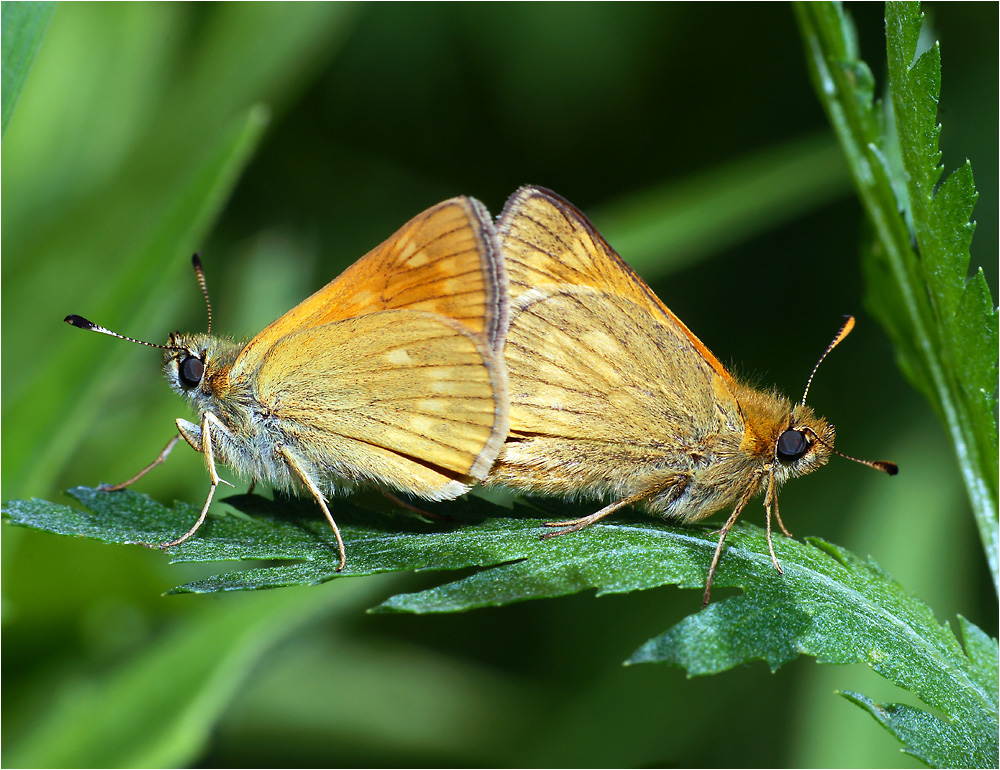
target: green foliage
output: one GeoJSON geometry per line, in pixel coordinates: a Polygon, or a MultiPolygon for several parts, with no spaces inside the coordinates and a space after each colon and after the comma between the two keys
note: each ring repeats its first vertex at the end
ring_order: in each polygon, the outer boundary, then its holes
{"type": "MultiPolygon", "coordinates": [[[[751,525],[734,529],[716,579],[716,587],[740,587],[744,594],[716,602],[643,645],[627,662],[670,662],[696,675],[717,673],[754,660],[765,660],[772,671],[805,653],[827,663],[864,663],[945,715],[945,720],[927,711],[898,705],[880,706],[859,695],[849,696],[905,742],[908,752],[934,766],[986,767],[997,754],[996,643],[962,618],[966,651],[925,605],[911,597],[872,561],[863,562],[844,550],[813,537],[806,544],[780,537],[775,547],[785,574],[773,570],[764,533],[751,525]]],[[[643,590],[667,584],[695,587],[703,583],[716,541],[713,532],[673,527],[647,521],[600,523],[573,535],[541,541],[540,521],[520,506],[514,513],[492,503],[468,497],[433,509],[452,518],[448,527],[399,522],[341,503],[334,507],[349,556],[346,570],[337,574],[338,557],[332,533],[312,505],[241,494],[226,501],[248,516],[212,517],[194,538],[169,550],[173,562],[268,560],[277,564],[222,573],[175,588],[172,593],[205,593],[316,584],[337,578],[401,570],[437,571],[487,567],[465,577],[421,592],[394,596],[376,608],[384,612],[438,613],[457,612],[596,589],[598,595],[643,590]]],[[[133,492],[111,493],[80,487],[71,491],[86,511],[35,500],[8,503],[4,512],[14,524],[114,543],[159,543],[186,529],[198,511],[180,502],[169,509],[133,492]]]]}
{"type": "MultiPolygon", "coordinates": [[[[843,692],[844,696],[866,710],[906,746],[906,751],[933,767],[991,767],[996,765],[997,745],[988,739],[997,735],[996,723],[990,724],[989,714],[996,715],[998,709],[995,686],[998,676],[997,643],[964,618],[959,617],[967,658],[960,674],[969,678],[952,694],[959,694],[938,705],[950,719],[944,720],[929,712],[902,704],[878,704],[855,692],[843,692]],[[977,725],[977,729],[969,730],[969,722],[977,725]]],[[[916,671],[906,671],[905,675],[920,686],[942,671],[954,673],[938,658],[935,672],[929,672],[926,667],[918,667],[916,671]]],[[[954,638],[947,629],[937,635],[953,647],[954,638]]]]}
{"type": "Polygon", "coordinates": [[[948,429],[963,475],[997,591],[1000,587],[1000,543],[998,539],[998,441],[996,417],[998,314],[981,267],[967,280],[973,224],[968,220],[977,197],[968,160],[938,187],[943,168],[938,143],[937,107],[941,89],[941,60],[938,42],[917,55],[923,17],[916,3],[887,3],[888,98],[883,116],[874,100],[871,70],[859,57],[853,27],[838,5],[822,3],[797,5],[815,87],[842,144],[871,227],[865,254],[868,303],[894,341],[901,369],[930,402],[948,429]]]}
{"type": "MultiPolygon", "coordinates": [[[[932,404],[949,431],[963,474],[994,582],[998,589],[998,465],[996,411],[998,314],[981,268],[967,281],[973,225],[968,219],[977,198],[968,161],[937,187],[943,170],[936,119],[941,79],[940,47],[936,42],[923,52],[917,51],[923,18],[916,3],[888,3],[886,13],[889,95],[883,116],[873,98],[873,78],[867,65],[859,58],[853,26],[838,5],[800,3],[797,8],[816,90],[840,139],[869,220],[865,257],[868,302],[894,340],[901,369],[932,404]]],[[[854,693],[848,697],[868,711],[904,743],[907,751],[932,766],[991,766],[996,760],[996,724],[979,724],[979,736],[993,740],[972,750],[964,726],[968,719],[962,699],[946,707],[922,695],[924,702],[942,709],[953,722],[942,722],[930,713],[899,704],[881,705],[854,693]]],[[[996,675],[979,679],[996,712],[996,675]]]]}

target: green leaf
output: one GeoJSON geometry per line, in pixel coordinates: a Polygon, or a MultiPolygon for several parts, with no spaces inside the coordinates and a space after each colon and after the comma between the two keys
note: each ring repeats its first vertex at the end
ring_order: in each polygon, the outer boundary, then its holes
{"type": "MultiPolygon", "coordinates": [[[[372,513],[340,499],[333,508],[347,547],[347,569],[337,574],[338,555],[332,532],[311,502],[299,500],[270,501],[255,495],[236,495],[225,500],[242,513],[235,515],[212,514],[195,537],[168,551],[173,562],[268,560],[268,565],[228,571],[172,589],[174,593],[200,593],[320,583],[336,578],[403,570],[479,569],[469,575],[420,592],[393,596],[375,609],[382,612],[440,613],[455,612],[595,589],[598,595],[636,591],[669,584],[691,587],[703,585],[717,536],[705,528],[679,528],[646,519],[602,522],[570,536],[541,540],[541,520],[520,504],[513,511],[486,501],[469,497],[432,507],[452,520],[443,524],[372,513]]],[[[880,568],[822,540],[777,538],[774,548],[785,572],[777,574],[770,560],[764,531],[744,524],[731,533],[716,577],[717,601],[642,646],[627,662],[667,662],[684,667],[690,675],[714,674],[759,658],[773,670],[805,653],[827,663],[863,663],[945,715],[947,721],[920,709],[872,706],[860,696],[851,696],[902,739],[915,756],[940,765],[979,766],[997,752],[996,642],[962,619],[967,653],[947,626],[940,626],[927,606],[910,596],[880,568]],[[916,725],[929,730],[948,738],[935,754],[908,739],[916,725]],[[718,600],[719,588],[742,588],[742,595],[718,600]]],[[[168,508],[133,492],[104,493],[87,487],[70,490],[86,511],[38,500],[10,502],[3,511],[12,524],[117,543],[159,543],[186,530],[199,511],[182,502],[168,508]]]]}
{"type": "MultiPolygon", "coordinates": [[[[662,636],[647,642],[629,662],[669,662],[683,667],[692,675],[712,674],[761,658],[774,670],[802,654],[814,656],[820,662],[844,664],[864,663],[893,683],[916,694],[926,704],[946,714],[946,720],[924,710],[896,704],[876,706],[862,696],[851,693],[849,699],[865,708],[906,745],[906,750],[931,765],[941,767],[989,767],[998,754],[996,677],[984,676],[984,658],[991,647],[995,665],[998,645],[962,618],[967,643],[965,652],[949,628],[938,624],[929,608],[903,591],[873,561],[862,562],[844,550],[815,538],[808,541],[822,552],[808,562],[815,577],[787,591],[750,588],[745,595],[709,606],[703,613],[687,618],[662,636]]],[[[788,557],[781,558],[788,575],[788,557]]]]}
{"type": "Polygon", "coordinates": [[[962,633],[963,642],[973,668],[973,673],[982,688],[986,688],[995,684],[1000,676],[1000,657],[998,651],[997,641],[992,639],[974,624],[959,615],[960,626],[962,633]]]}
{"type": "MultiPolygon", "coordinates": [[[[348,557],[346,570],[338,574],[338,556],[334,534],[312,501],[296,499],[269,500],[255,495],[234,495],[224,500],[244,514],[227,515],[214,509],[195,537],[167,551],[172,562],[283,560],[294,563],[229,572],[173,589],[176,593],[204,593],[233,590],[248,590],[321,583],[336,577],[360,576],[389,571],[417,569],[453,569],[494,564],[524,557],[537,547],[538,521],[503,518],[510,510],[478,499],[466,498],[433,506],[434,512],[454,517],[453,524],[427,524],[409,515],[375,513],[340,498],[332,508],[342,532],[348,557]],[[486,518],[485,510],[496,518],[486,518]]],[[[86,510],[39,500],[9,502],[3,508],[11,523],[60,534],[94,538],[109,543],[156,545],[184,533],[198,517],[198,509],[180,501],[169,508],[128,490],[111,494],[83,486],[68,491],[86,510]]]]}
{"type": "Polygon", "coordinates": [[[998,542],[998,466],[996,407],[998,326],[997,309],[981,276],[966,280],[970,256],[969,251],[974,225],[969,220],[977,195],[968,161],[949,175],[939,189],[934,189],[943,172],[938,144],[941,127],[935,123],[940,92],[941,64],[938,43],[915,59],[923,17],[917,4],[890,3],[887,8],[887,42],[890,90],[919,255],[917,269],[923,270],[923,287],[933,308],[915,327],[929,329],[924,347],[937,399],[957,452],[998,592],[1000,546],[998,542]]]}
{"type": "Polygon", "coordinates": [[[857,693],[846,691],[840,694],[869,713],[904,744],[904,751],[932,767],[954,767],[958,766],[984,768],[997,766],[990,759],[991,746],[969,743],[970,733],[965,725],[949,723],[925,711],[903,704],[879,704],[857,693]],[[973,757],[972,761],[955,759],[956,757],[973,757]]]}
{"type": "MultiPolygon", "coordinates": [[[[996,767],[996,744],[983,741],[978,745],[975,738],[985,738],[986,734],[972,733],[960,717],[952,721],[945,721],[927,712],[902,704],[878,704],[859,694],[852,692],[843,692],[844,697],[866,710],[904,744],[904,750],[929,765],[939,767],[967,766],[972,767],[996,767]]],[[[998,644],[965,618],[959,617],[963,640],[969,663],[968,672],[980,692],[996,692],[994,688],[998,675],[998,644]]],[[[996,710],[996,699],[989,703],[996,710]]]]}
{"type": "Polygon", "coordinates": [[[827,3],[799,3],[796,9],[815,89],[840,141],[870,224],[863,253],[868,303],[893,340],[901,370],[930,403],[947,428],[959,462],[996,590],[1000,595],[1000,541],[998,513],[1000,463],[996,417],[998,311],[980,270],[967,281],[973,225],[969,220],[977,195],[968,161],[937,186],[944,172],[938,141],[941,129],[936,120],[941,81],[941,55],[937,42],[917,57],[923,17],[916,3],[887,3],[886,23],[889,84],[884,117],[873,97],[870,70],[859,58],[853,29],[839,5],[827,3]]]}
{"type": "Polygon", "coordinates": [[[52,2],[37,2],[26,0],[22,2],[2,2],[2,51],[0,55],[2,62],[2,105],[0,109],[0,135],[5,133],[32,64],[43,39],[56,4],[52,2]]]}

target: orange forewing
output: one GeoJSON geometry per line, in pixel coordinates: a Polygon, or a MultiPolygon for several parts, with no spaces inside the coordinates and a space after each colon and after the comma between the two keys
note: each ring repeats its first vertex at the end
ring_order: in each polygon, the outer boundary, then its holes
{"type": "Polygon", "coordinates": [[[408,309],[430,312],[458,321],[469,331],[482,336],[497,351],[502,349],[507,321],[506,277],[493,236],[488,212],[478,201],[463,197],[447,200],[417,215],[392,236],[348,268],[335,279],[264,329],[242,351],[237,367],[252,367],[274,342],[294,332],[383,310],[408,309]]]}
{"type": "Polygon", "coordinates": [[[603,292],[624,297],[647,309],[683,333],[706,362],[729,384],[734,379],[713,354],[618,255],[577,208],[557,194],[544,188],[529,185],[520,189],[510,198],[498,220],[497,229],[501,239],[509,278],[511,295],[514,300],[536,287],[559,284],[591,287],[603,292]]]}

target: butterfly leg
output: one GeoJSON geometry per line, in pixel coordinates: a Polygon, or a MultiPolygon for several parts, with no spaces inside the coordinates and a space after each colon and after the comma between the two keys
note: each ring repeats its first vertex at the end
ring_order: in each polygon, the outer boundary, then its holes
{"type": "Polygon", "coordinates": [[[211,482],[210,490],[199,517],[194,526],[186,533],[177,539],[159,544],[159,547],[164,549],[181,544],[194,535],[204,522],[219,483],[231,484],[218,476],[215,466],[211,435],[210,424],[215,422],[223,431],[225,428],[215,415],[206,411],[202,416],[202,422],[199,434],[195,434],[193,430],[185,427],[186,421],[178,420],[177,424],[182,436],[198,451],[204,455],[211,482]]]}
{"type": "Polygon", "coordinates": [[[775,491],[773,473],[772,469],[768,489],[765,500],[766,514],[766,528],[767,540],[770,556],[773,564],[776,570],[779,574],[783,574],[783,569],[778,561],[773,547],[771,519],[773,505],[774,513],[785,535],[790,537],[790,535],[781,522],[780,515],[778,515],[778,505],[777,494],[775,491]]]}
{"type": "Polygon", "coordinates": [[[727,521],[724,527],[720,531],[719,539],[711,561],[706,582],[706,586],[703,598],[702,608],[707,607],[710,597],[710,593],[714,580],[714,576],[721,557],[723,546],[726,538],[739,516],[745,504],[745,500],[741,500],[727,521]]]}
{"type": "Polygon", "coordinates": [[[784,535],[789,538],[793,537],[792,533],[785,527],[779,513],[777,496],[775,496],[774,501],[774,514],[777,521],[784,535]]]}
{"type": "Polygon", "coordinates": [[[590,515],[573,520],[553,522],[545,522],[544,527],[565,527],[559,531],[542,534],[542,539],[577,532],[623,508],[659,493],[675,482],[671,481],[670,484],[660,485],[644,490],[629,497],[611,504],[590,515]]]}
{"type": "Polygon", "coordinates": [[[118,491],[131,485],[151,470],[163,462],[181,438],[180,435],[175,435],[169,441],[154,461],[140,471],[129,479],[121,483],[112,485],[104,484],[99,485],[98,490],[109,492],[118,491]]]}
{"type": "Polygon", "coordinates": [[[303,467],[301,463],[295,455],[285,447],[278,447],[277,451],[286,461],[294,472],[307,488],[320,506],[333,530],[338,544],[339,554],[339,565],[336,572],[342,571],[346,565],[346,555],[344,543],[338,526],[328,508],[326,500],[316,484],[303,467]]]}

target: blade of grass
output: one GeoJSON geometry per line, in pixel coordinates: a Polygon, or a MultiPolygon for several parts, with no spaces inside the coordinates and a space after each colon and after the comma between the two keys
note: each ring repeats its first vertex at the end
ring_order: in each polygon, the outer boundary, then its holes
{"type": "MultiPolygon", "coordinates": [[[[162,300],[154,290],[166,271],[180,260],[187,260],[207,233],[257,146],[269,119],[267,111],[257,106],[240,118],[205,157],[194,164],[174,193],[168,196],[167,207],[145,244],[130,257],[123,269],[114,273],[109,280],[99,281],[102,297],[88,299],[88,312],[98,319],[119,316],[121,307],[135,307],[134,318],[155,319],[163,313],[162,300]]],[[[5,412],[6,430],[23,437],[8,477],[27,490],[47,487],[98,410],[116,378],[112,374],[126,351],[117,346],[95,360],[90,349],[78,337],[67,335],[57,343],[57,354],[51,355],[21,386],[28,393],[69,366],[76,371],[89,371],[82,387],[63,388],[61,401],[51,398],[44,404],[13,398],[18,407],[5,412]]]]}
{"type": "Polygon", "coordinates": [[[56,4],[52,2],[33,2],[29,0],[24,2],[3,2],[2,7],[2,55],[2,105],[0,109],[0,135],[5,133],[36,54],[41,44],[56,4]]]}
{"type": "Polygon", "coordinates": [[[801,138],[736,159],[674,184],[646,190],[597,208],[593,213],[602,233],[648,281],[693,263],[707,254],[714,254],[847,195],[851,182],[837,144],[825,135],[801,138]]]}

